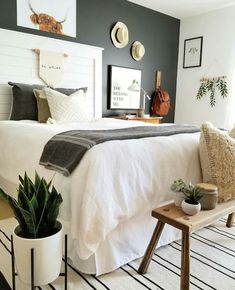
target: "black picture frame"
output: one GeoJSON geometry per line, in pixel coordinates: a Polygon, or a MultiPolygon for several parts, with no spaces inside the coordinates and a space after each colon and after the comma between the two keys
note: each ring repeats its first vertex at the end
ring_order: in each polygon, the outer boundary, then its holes
{"type": "Polygon", "coordinates": [[[189,68],[200,67],[202,62],[202,52],[203,42],[203,38],[202,36],[198,36],[200,37],[196,37],[187,39],[184,40],[184,51],[183,64],[183,68],[189,68]]]}
{"type": "Polygon", "coordinates": [[[109,109],[139,109],[141,101],[141,88],[142,70],[133,68],[119,66],[111,65],[109,67],[109,109]]]}

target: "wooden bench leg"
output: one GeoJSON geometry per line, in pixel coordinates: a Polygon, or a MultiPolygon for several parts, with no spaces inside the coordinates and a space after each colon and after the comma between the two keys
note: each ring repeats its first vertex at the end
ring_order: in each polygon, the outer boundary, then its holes
{"type": "Polygon", "coordinates": [[[229,213],[227,220],[226,227],[230,227],[228,228],[232,227],[234,221],[235,215],[235,213],[231,213],[230,215],[229,213]]]}
{"type": "Polygon", "coordinates": [[[141,263],[139,267],[138,272],[139,274],[143,274],[147,272],[148,267],[153,255],[155,249],[160,238],[162,231],[164,227],[165,223],[158,221],[148,246],[146,250],[145,254],[141,263]]]}
{"type": "Polygon", "coordinates": [[[190,288],[190,233],[182,231],[182,241],[181,260],[181,274],[180,289],[183,290],[189,290],[190,288]]]}

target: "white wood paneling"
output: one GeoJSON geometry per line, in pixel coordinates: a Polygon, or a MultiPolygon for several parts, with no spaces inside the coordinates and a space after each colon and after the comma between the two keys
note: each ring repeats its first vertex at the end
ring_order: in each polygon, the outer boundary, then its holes
{"type": "Polygon", "coordinates": [[[38,75],[38,55],[31,50],[36,48],[58,52],[65,52],[69,57],[65,59],[64,75],[64,79],[57,87],[71,88],[88,87],[87,98],[87,105],[91,115],[97,118],[102,117],[102,48],[65,41],[8,30],[0,29],[0,120],[8,119],[10,112],[12,97],[11,87],[7,84],[9,81],[33,84],[44,84],[38,75]]]}

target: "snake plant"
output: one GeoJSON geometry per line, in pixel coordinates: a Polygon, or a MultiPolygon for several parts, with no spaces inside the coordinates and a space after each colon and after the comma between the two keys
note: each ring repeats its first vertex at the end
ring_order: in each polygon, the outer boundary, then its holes
{"type": "Polygon", "coordinates": [[[0,189],[0,197],[7,202],[12,209],[20,227],[20,233],[19,235],[25,238],[33,238],[33,239],[46,237],[52,235],[57,231],[56,226],[56,222],[59,212],[59,208],[63,200],[62,199],[61,194],[58,193],[53,185],[51,189],[51,181],[47,183],[47,182],[44,178],[40,178],[36,172],[35,177],[34,183],[28,176],[26,172],[23,177],[19,176],[20,183],[17,190],[18,194],[17,200],[12,197],[0,189]]]}

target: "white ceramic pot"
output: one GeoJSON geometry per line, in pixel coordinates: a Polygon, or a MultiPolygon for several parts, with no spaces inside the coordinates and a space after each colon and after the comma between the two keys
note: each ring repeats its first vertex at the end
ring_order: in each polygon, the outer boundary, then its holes
{"type": "Polygon", "coordinates": [[[45,285],[52,282],[59,276],[61,268],[62,258],[63,232],[61,223],[57,222],[59,228],[58,232],[51,236],[39,239],[31,239],[23,238],[17,235],[19,232],[19,226],[17,226],[13,234],[13,240],[14,246],[16,267],[18,275],[21,281],[26,284],[31,284],[31,249],[34,248],[34,282],[35,286],[40,286],[45,285]]]}
{"type": "Polygon", "coordinates": [[[185,196],[183,192],[173,192],[174,196],[174,203],[176,206],[181,207],[182,202],[185,198],[185,196]]]}
{"type": "Polygon", "coordinates": [[[196,205],[187,203],[185,200],[183,200],[181,205],[182,209],[186,214],[190,215],[194,215],[198,213],[201,209],[201,205],[198,201],[198,205],[197,203],[196,205]]]}

